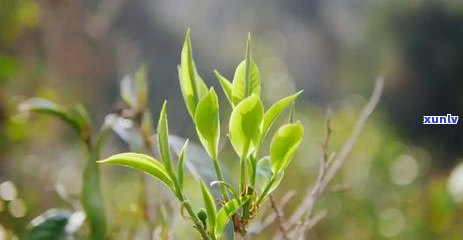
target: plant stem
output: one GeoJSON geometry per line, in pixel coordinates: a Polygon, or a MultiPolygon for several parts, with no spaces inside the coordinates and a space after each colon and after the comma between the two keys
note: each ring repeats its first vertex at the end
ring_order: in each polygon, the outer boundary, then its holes
{"type": "Polygon", "coordinates": [[[100,146],[99,140],[96,145],[97,146],[93,146],[89,143],[87,143],[87,148],[89,156],[83,175],[83,186],[81,200],[85,213],[87,217],[90,229],[88,239],[95,240],[104,239],[106,234],[106,221],[103,200],[100,183],[99,170],[98,166],[96,162],[99,158],[100,146]]]}
{"type": "Polygon", "coordinates": [[[246,187],[246,160],[245,158],[241,158],[240,163],[240,192],[241,194],[245,193],[246,187]]]}
{"type": "MultiPolygon", "coordinates": [[[[224,182],[225,182],[224,179],[220,166],[217,159],[213,159],[213,163],[216,174],[219,181],[224,182]]],[[[222,195],[224,199],[224,200],[228,202],[230,199],[230,198],[226,189],[222,184],[220,184],[220,188],[222,195]]]]}
{"type": "Polygon", "coordinates": [[[196,229],[197,229],[201,236],[202,240],[207,240],[211,239],[211,238],[204,228],[201,222],[198,218],[191,205],[187,199],[185,198],[184,194],[180,188],[177,181],[174,181],[174,186],[176,190],[176,196],[178,199],[183,205],[187,211],[194,224],[196,229]]]}
{"type": "Polygon", "coordinates": [[[259,206],[268,193],[271,187],[276,179],[276,176],[273,176],[270,181],[266,186],[264,189],[264,190],[260,196],[259,197],[256,203],[257,206],[259,206]]]}

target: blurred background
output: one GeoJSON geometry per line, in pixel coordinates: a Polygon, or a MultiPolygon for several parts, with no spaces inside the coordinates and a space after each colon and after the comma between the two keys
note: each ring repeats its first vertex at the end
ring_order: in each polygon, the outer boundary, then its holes
{"type": "MultiPolygon", "coordinates": [[[[186,30],[190,26],[196,64],[201,75],[209,85],[220,88],[213,74],[215,68],[231,80],[236,66],[244,57],[247,33],[252,32],[254,58],[261,71],[264,102],[267,107],[278,99],[300,89],[305,90],[297,105],[298,115],[306,129],[306,137],[281,186],[274,194],[277,198],[294,189],[298,193],[285,209],[289,215],[315,181],[322,152],[320,147],[325,134],[324,119],[327,109],[331,109],[333,130],[331,150],[337,152],[348,137],[358,114],[368,100],[376,77],[382,75],[387,79],[383,98],[337,178],[317,205],[317,210],[327,210],[327,215],[310,232],[309,239],[463,239],[463,126],[459,125],[422,125],[422,115],[461,115],[463,108],[463,2],[456,0],[431,1],[291,0],[286,1],[140,0],[2,0],[0,4],[0,239],[20,238],[31,219],[53,207],[70,208],[69,204],[62,196],[62,191],[72,196],[79,196],[82,167],[85,161],[84,147],[78,143],[77,136],[59,121],[43,116],[28,118],[18,114],[17,106],[24,99],[37,96],[53,100],[66,106],[81,102],[89,109],[95,126],[101,125],[106,114],[114,112],[119,104],[119,84],[124,75],[134,72],[144,62],[149,70],[150,106],[154,116],[158,115],[163,99],[169,100],[169,121],[171,133],[198,141],[181,97],[176,66],[180,61],[180,53],[186,30]]],[[[114,239],[129,239],[123,229],[136,229],[139,213],[137,209],[138,179],[133,171],[110,167],[102,169],[105,198],[114,239]]],[[[167,224],[176,224],[175,239],[186,239],[194,230],[175,212],[167,224]]],[[[114,135],[106,145],[103,156],[127,150],[127,146],[114,135]]],[[[276,228],[270,227],[252,239],[268,239],[276,228]]],[[[223,160],[234,176],[233,155],[223,160]]],[[[219,90],[224,113],[230,112],[223,93],[219,90]]],[[[159,201],[160,193],[154,190],[149,196],[151,202],[159,201]]]]}

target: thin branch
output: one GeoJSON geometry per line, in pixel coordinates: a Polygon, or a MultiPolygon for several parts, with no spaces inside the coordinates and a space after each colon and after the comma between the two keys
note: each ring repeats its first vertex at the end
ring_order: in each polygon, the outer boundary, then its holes
{"type": "MultiPolygon", "coordinates": [[[[259,223],[255,223],[249,228],[248,233],[250,235],[256,235],[263,231],[266,228],[273,224],[277,217],[276,213],[272,211],[269,215],[262,219],[259,223]]],[[[282,208],[284,208],[291,199],[296,195],[296,191],[292,190],[292,191],[287,192],[280,200],[278,205],[282,208]]]]}
{"type": "MultiPolygon", "coordinates": [[[[324,143],[323,147],[324,153],[318,178],[314,187],[307,192],[306,196],[299,207],[290,218],[286,227],[288,228],[299,229],[302,231],[302,237],[304,232],[316,224],[307,224],[307,222],[313,222],[314,219],[313,214],[313,209],[317,199],[325,190],[327,186],[334,177],[341,167],[350,153],[361,132],[367,120],[372,113],[379,101],[383,89],[384,81],[381,77],[377,79],[373,92],[369,101],[360,114],[353,131],[350,137],[343,146],[339,154],[332,160],[327,159],[328,153],[326,152],[327,148],[324,143]],[[306,220],[302,224],[301,221],[303,216],[307,216],[306,220]]],[[[331,130],[329,126],[329,122],[327,120],[327,139],[331,130]]],[[[328,139],[324,142],[327,144],[328,139]]]]}
{"type": "Polygon", "coordinates": [[[271,206],[271,207],[275,213],[277,222],[278,223],[278,227],[280,231],[283,236],[283,239],[287,240],[289,239],[287,233],[286,229],[283,223],[283,218],[284,218],[283,214],[275,202],[273,197],[270,193],[269,198],[271,206]]]}

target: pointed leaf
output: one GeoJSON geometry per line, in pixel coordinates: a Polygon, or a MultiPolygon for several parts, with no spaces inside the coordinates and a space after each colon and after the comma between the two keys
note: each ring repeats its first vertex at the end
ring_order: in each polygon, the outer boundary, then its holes
{"type": "Polygon", "coordinates": [[[199,102],[196,111],[195,117],[196,129],[198,133],[200,141],[204,147],[207,151],[210,157],[215,160],[217,159],[217,152],[220,134],[220,129],[219,108],[217,96],[213,88],[212,87],[208,94],[203,97],[199,102]]]}
{"type": "Polygon", "coordinates": [[[117,154],[103,160],[98,161],[98,163],[106,163],[122,165],[128,167],[132,168],[139,171],[147,173],[158,179],[164,183],[170,188],[173,189],[173,184],[172,180],[161,163],[149,156],[143,154],[133,153],[120,153],[122,154],[117,154]]]}
{"type": "Polygon", "coordinates": [[[112,129],[125,143],[129,145],[129,149],[133,151],[143,149],[144,145],[143,140],[135,123],[130,119],[124,118],[115,114],[108,114],[104,120],[104,127],[108,127],[112,129]]]}
{"type": "Polygon", "coordinates": [[[221,86],[227,98],[227,99],[232,106],[233,106],[232,95],[232,83],[230,82],[224,77],[216,70],[214,70],[217,80],[218,79],[221,86]]]}
{"type": "Polygon", "coordinates": [[[286,97],[280,100],[271,106],[264,115],[263,125],[262,136],[262,140],[268,132],[271,127],[277,118],[283,111],[286,107],[292,103],[303,91],[302,90],[292,95],[286,97]]]}
{"type": "Polygon", "coordinates": [[[226,203],[224,205],[218,212],[217,214],[214,232],[217,239],[220,237],[223,231],[231,216],[239,210],[239,209],[245,201],[243,201],[240,203],[237,199],[233,199],[226,203]]]}
{"type": "Polygon", "coordinates": [[[217,211],[214,199],[210,191],[203,181],[201,180],[200,179],[201,190],[205,207],[206,209],[208,223],[209,229],[214,229],[216,218],[217,211]]]}
{"type": "Polygon", "coordinates": [[[162,107],[157,127],[158,147],[162,160],[164,166],[169,176],[173,176],[174,175],[170,153],[168,138],[168,134],[167,109],[167,102],[165,101],[162,107]]]}
{"type": "Polygon", "coordinates": [[[240,63],[236,69],[232,84],[232,100],[235,105],[239,103],[242,100],[254,94],[260,96],[261,89],[260,76],[259,70],[256,64],[252,59],[251,52],[251,43],[250,36],[249,34],[247,43],[246,54],[246,58],[240,63]]]}
{"type": "Polygon", "coordinates": [[[298,147],[302,141],[304,133],[303,125],[298,121],[297,123],[287,124],[281,126],[275,134],[272,140],[270,148],[270,161],[273,173],[278,174],[286,168],[292,159],[298,147]]]}
{"type": "Polygon", "coordinates": [[[142,117],[140,126],[140,130],[143,136],[143,138],[148,139],[153,135],[153,122],[151,113],[149,110],[145,110],[144,112],[143,110],[142,117]]]}
{"type": "Polygon", "coordinates": [[[183,97],[189,113],[192,119],[194,119],[197,104],[202,97],[207,93],[207,88],[204,82],[199,75],[196,68],[193,58],[190,36],[190,30],[188,30],[185,39],[184,45],[181,54],[181,63],[179,67],[178,66],[180,84],[183,97]]]}
{"type": "MultiPolygon", "coordinates": [[[[216,177],[212,161],[208,154],[201,145],[190,141],[186,149],[184,163],[187,171],[188,170],[192,176],[200,176],[204,181],[209,182],[216,180],[216,177]]],[[[169,135],[169,143],[172,150],[179,156],[181,149],[184,145],[187,139],[179,136],[173,135],[169,135]]],[[[223,169],[224,176],[228,175],[226,169],[223,169]]]]}
{"type": "Polygon", "coordinates": [[[143,63],[137,70],[135,74],[135,81],[136,95],[138,111],[139,110],[145,109],[148,99],[148,94],[147,73],[147,69],[146,67],[143,63]]]}
{"type": "Polygon", "coordinates": [[[65,109],[53,102],[45,99],[39,98],[32,98],[22,102],[19,106],[19,110],[23,112],[30,112],[45,113],[57,117],[65,122],[73,129],[79,134],[81,133],[81,128],[79,124],[75,118],[65,109]]]}
{"type": "Polygon", "coordinates": [[[214,181],[210,183],[210,186],[218,185],[225,186],[231,193],[232,191],[233,196],[237,199],[241,198],[240,197],[240,195],[239,195],[237,190],[234,186],[227,182],[221,181],[214,181]]]}
{"type": "Polygon", "coordinates": [[[124,76],[120,84],[120,94],[123,101],[126,105],[133,109],[138,107],[137,106],[137,101],[135,81],[133,81],[133,78],[129,75],[125,75],[127,76],[124,76]]]}
{"type": "MultiPolygon", "coordinates": [[[[271,181],[271,180],[274,175],[270,163],[270,158],[271,157],[267,156],[262,159],[258,161],[257,165],[256,176],[256,185],[258,189],[261,193],[271,181]]],[[[280,184],[284,174],[284,171],[281,171],[276,177],[276,178],[273,182],[268,191],[267,194],[269,194],[274,191],[279,184],[280,184]]]]}
{"type": "Polygon", "coordinates": [[[188,144],[188,139],[187,139],[184,144],[180,151],[179,155],[177,171],[177,177],[180,188],[180,190],[183,190],[184,184],[184,166],[185,152],[187,148],[188,144]]]}
{"type": "Polygon", "coordinates": [[[41,215],[33,219],[31,222],[25,240],[38,240],[61,239],[66,239],[72,236],[72,233],[67,233],[66,228],[72,215],[71,211],[60,209],[50,209],[41,215]]]}
{"type": "Polygon", "coordinates": [[[230,118],[229,126],[230,138],[232,144],[235,150],[241,158],[245,158],[254,150],[254,146],[258,141],[260,137],[262,126],[263,110],[263,106],[258,96],[253,95],[240,102],[235,108],[234,108],[230,118]]]}

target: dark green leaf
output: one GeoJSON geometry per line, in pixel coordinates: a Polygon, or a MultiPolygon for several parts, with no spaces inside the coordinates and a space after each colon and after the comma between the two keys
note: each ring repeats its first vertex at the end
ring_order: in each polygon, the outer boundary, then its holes
{"type": "Polygon", "coordinates": [[[66,227],[73,212],[67,210],[59,209],[52,209],[39,216],[33,219],[30,224],[27,234],[26,240],[56,240],[67,239],[72,233],[66,233],[66,227]]]}
{"type": "Polygon", "coordinates": [[[19,107],[20,111],[25,112],[30,112],[45,113],[57,117],[65,122],[73,129],[79,134],[81,133],[81,128],[79,124],[75,118],[70,115],[68,111],[55,103],[51,101],[40,98],[31,98],[21,103],[19,107]]]}

